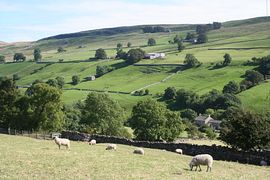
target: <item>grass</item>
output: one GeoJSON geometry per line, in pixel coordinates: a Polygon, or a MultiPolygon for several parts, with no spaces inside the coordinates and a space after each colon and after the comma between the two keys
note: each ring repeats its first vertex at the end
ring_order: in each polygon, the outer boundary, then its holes
{"type": "Polygon", "coordinates": [[[248,109],[255,111],[253,112],[264,113],[269,112],[270,102],[270,82],[268,81],[245,91],[243,92],[238,95],[241,100],[244,107],[248,109]]]}
{"type": "Polygon", "coordinates": [[[0,170],[2,179],[79,179],[167,179],[259,179],[261,180],[268,179],[270,175],[269,167],[262,167],[231,162],[218,161],[214,161],[211,173],[205,172],[206,167],[202,167],[202,172],[189,171],[188,166],[191,157],[170,152],[145,148],[145,156],[133,154],[134,147],[131,146],[119,145],[117,151],[105,151],[106,144],[99,144],[90,147],[87,143],[77,142],[71,142],[71,151],[63,149],[60,151],[53,141],[47,141],[15,136],[0,135],[1,144],[0,145],[0,170]]]}
{"type": "MultiPolygon", "coordinates": [[[[177,45],[168,43],[168,40],[172,40],[175,35],[179,34],[183,37],[188,32],[193,31],[192,26],[172,25],[173,29],[172,33],[142,33],[139,27],[128,27],[124,32],[118,33],[119,29],[113,30],[112,34],[106,34],[107,30],[102,30],[90,32],[85,36],[73,38],[45,40],[31,43],[18,43],[0,47],[0,54],[6,55],[8,60],[12,58],[13,53],[18,52],[22,52],[26,54],[28,59],[33,59],[33,47],[38,46],[42,49],[43,61],[56,62],[60,59],[64,59],[64,63],[55,63],[40,70],[33,74],[30,73],[46,65],[27,62],[15,64],[0,64],[0,76],[11,76],[17,72],[21,78],[16,84],[23,85],[31,84],[36,79],[46,80],[60,76],[64,77],[66,82],[65,88],[75,87],[76,88],[84,88],[98,90],[131,92],[142,88],[150,84],[160,82],[165,78],[171,75],[175,70],[174,68],[158,67],[139,67],[129,66],[118,69],[99,78],[94,81],[84,81],[84,78],[90,75],[95,75],[96,65],[107,65],[118,66],[124,61],[96,61],[79,63],[79,60],[84,60],[94,56],[96,48],[104,48],[109,56],[114,56],[117,42],[123,43],[125,52],[129,50],[126,46],[127,42],[131,42],[134,48],[140,47],[147,52],[157,52],[162,51],[166,52],[166,59],[162,60],[142,60],[139,64],[182,64],[187,53],[193,54],[203,63],[202,67],[194,69],[186,70],[177,74],[168,80],[148,88],[151,94],[162,93],[167,87],[172,86],[178,89],[182,88],[192,90],[200,94],[204,94],[213,89],[222,90],[223,86],[232,80],[240,82],[245,71],[252,67],[242,66],[243,62],[250,59],[255,56],[259,57],[269,55],[270,53],[270,48],[259,48],[262,47],[270,47],[270,35],[268,18],[257,18],[249,20],[237,21],[225,23],[223,28],[208,32],[209,42],[205,44],[193,45],[185,43],[186,49],[181,52],[176,51],[177,45]],[[210,66],[218,62],[223,61],[223,55],[228,52],[232,57],[233,64],[225,68],[210,70],[210,66]],[[77,75],[81,77],[82,82],[75,86],[70,85],[72,75],[77,75]],[[157,46],[146,46],[147,39],[151,37],[155,38],[157,42],[157,46]],[[61,53],[55,52],[60,45],[68,51],[61,53]],[[252,49],[238,50],[239,49],[216,50],[223,48],[250,48],[252,49]],[[81,44],[84,48],[78,48],[81,44]]],[[[239,95],[243,102],[244,107],[258,111],[263,109],[263,111],[270,111],[270,106],[264,101],[257,101],[251,94],[263,99],[267,90],[256,87],[239,95]]],[[[138,101],[146,97],[135,97],[130,95],[116,94],[111,94],[114,99],[118,100],[120,104],[130,112],[132,106],[138,101]]],[[[76,91],[64,91],[63,101],[69,104],[85,98],[88,92],[76,91]]]]}

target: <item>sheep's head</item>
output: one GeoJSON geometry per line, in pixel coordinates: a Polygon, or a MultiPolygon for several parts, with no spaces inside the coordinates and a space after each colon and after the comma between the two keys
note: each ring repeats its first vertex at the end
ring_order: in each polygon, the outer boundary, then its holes
{"type": "Polygon", "coordinates": [[[195,167],[196,165],[196,159],[194,158],[193,157],[189,164],[191,171],[194,165],[195,167]]]}

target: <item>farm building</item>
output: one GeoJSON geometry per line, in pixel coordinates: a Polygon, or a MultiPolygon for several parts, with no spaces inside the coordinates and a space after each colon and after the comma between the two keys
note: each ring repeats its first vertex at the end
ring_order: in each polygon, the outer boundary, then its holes
{"type": "Polygon", "coordinates": [[[85,78],[87,79],[85,80],[90,81],[94,81],[96,79],[95,76],[89,76],[85,78]]]}
{"type": "Polygon", "coordinates": [[[198,43],[197,42],[197,39],[195,37],[194,39],[184,40],[182,41],[184,42],[188,42],[194,44],[198,43]]]}
{"type": "Polygon", "coordinates": [[[218,130],[220,129],[220,125],[221,121],[213,119],[210,115],[206,116],[200,115],[199,116],[195,118],[195,124],[201,127],[202,126],[206,125],[212,127],[213,129],[218,130]]]}
{"type": "Polygon", "coordinates": [[[161,58],[161,59],[165,58],[165,53],[148,53],[146,54],[145,54],[144,58],[147,59],[154,59],[161,58]]]}

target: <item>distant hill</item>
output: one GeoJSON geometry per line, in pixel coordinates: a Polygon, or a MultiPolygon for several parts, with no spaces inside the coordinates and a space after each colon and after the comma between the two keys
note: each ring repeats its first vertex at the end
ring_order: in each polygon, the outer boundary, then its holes
{"type": "Polygon", "coordinates": [[[0,41],[0,46],[6,45],[9,44],[3,41],[0,41]]]}
{"type": "Polygon", "coordinates": [[[223,26],[228,27],[233,27],[247,25],[255,24],[260,23],[270,22],[270,16],[265,16],[267,17],[259,17],[247,19],[242,20],[238,20],[230,21],[223,23],[223,26]]]}
{"type": "Polygon", "coordinates": [[[176,25],[178,24],[173,25],[163,24],[160,24],[156,25],[145,25],[131,26],[127,26],[111,28],[98,29],[73,33],[63,34],[58,35],[44,38],[37,41],[49,40],[58,39],[74,38],[87,37],[106,36],[110,36],[120,34],[140,33],[142,33],[142,29],[146,27],[155,26],[159,26],[167,28],[171,30],[172,31],[180,31],[193,29],[196,25],[182,24],[176,25]]]}

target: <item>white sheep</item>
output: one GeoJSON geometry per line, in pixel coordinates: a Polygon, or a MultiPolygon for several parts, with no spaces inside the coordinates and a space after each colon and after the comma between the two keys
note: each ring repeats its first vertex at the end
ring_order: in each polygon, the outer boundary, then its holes
{"type": "Polygon", "coordinates": [[[66,146],[66,149],[70,149],[70,140],[69,139],[65,139],[57,137],[54,137],[55,144],[56,143],[59,147],[60,150],[61,145],[64,146],[66,146]]]}
{"type": "Polygon", "coordinates": [[[115,144],[109,144],[106,148],[106,150],[116,150],[117,149],[117,145],[115,144]]]}
{"type": "Polygon", "coordinates": [[[89,145],[96,145],[96,141],[97,140],[93,139],[89,142],[89,145]]]}
{"type": "Polygon", "coordinates": [[[262,160],[260,162],[260,166],[268,166],[268,163],[266,161],[262,160]]]}
{"type": "Polygon", "coordinates": [[[139,154],[144,155],[144,150],[142,148],[138,148],[134,150],[133,153],[135,154],[139,154]]]}
{"type": "Polygon", "coordinates": [[[175,152],[179,154],[183,154],[183,150],[181,149],[176,149],[175,152]]]}
{"type": "Polygon", "coordinates": [[[191,169],[191,171],[193,170],[193,166],[197,166],[196,167],[195,171],[197,171],[197,167],[199,166],[201,172],[201,168],[200,165],[207,165],[207,171],[206,171],[207,173],[209,169],[211,173],[211,171],[213,162],[213,157],[211,155],[207,154],[201,154],[199,155],[194,156],[189,164],[189,165],[191,169]]]}

